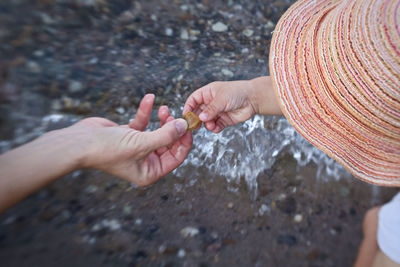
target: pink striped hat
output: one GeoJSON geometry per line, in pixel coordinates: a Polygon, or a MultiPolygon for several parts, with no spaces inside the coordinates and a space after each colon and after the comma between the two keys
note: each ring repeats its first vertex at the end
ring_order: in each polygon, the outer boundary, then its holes
{"type": "Polygon", "coordinates": [[[270,71],[283,113],[297,131],[303,135],[307,140],[339,162],[356,177],[373,184],[389,186],[400,186],[400,7],[400,0],[299,0],[282,17],[275,29],[270,52],[270,71]]]}

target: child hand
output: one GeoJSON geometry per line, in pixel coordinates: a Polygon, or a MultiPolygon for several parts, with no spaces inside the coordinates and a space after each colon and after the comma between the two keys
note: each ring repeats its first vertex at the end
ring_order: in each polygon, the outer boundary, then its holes
{"type": "Polygon", "coordinates": [[[214,133],[218,133],[227,127],[243,122],[247,120],[257,113],[257,107],[254,100],[255,96],[251,81],[240,81],[220,82],[221,81],[211,83],[197,90],[190,95],[186,102],[183,110],[183,114],[189,111],[191,111],[199,115],[200,120],[204,122],[206,128],[214,133]]]}

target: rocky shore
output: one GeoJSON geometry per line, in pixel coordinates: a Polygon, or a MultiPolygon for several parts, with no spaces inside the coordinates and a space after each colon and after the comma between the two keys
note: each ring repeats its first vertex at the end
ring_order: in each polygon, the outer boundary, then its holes
{"type": "MultiPolygon", "coordinates": [[[[316,166],[311,163],[302,168],[290,154],[281,153],[272,167],[258,176],[258,197],[252,199],[243,180],[236,192],[228,191],[226,178],[217,175],[213,176],[199,168],[202,177],[192,184],[189,176],[182,178],[171,173],[151,187],[142,189],[98,171],[82,170],[66,176],[30,197],[0,216],[0,265],[9,266],[316,266],[352,266],[361,238],[361,225],[364,212],[371,207],[389,200],[396,190],[378,188],[354,179],[317,180],[316,166]]],[[[46,131],[66,126],[85,116],[103,116],[120,123],[126,123],[134,114],[141,97],[148,92],[156,94],[156,105],[168,104],[177,115],[189,93],[205,84],[217,80],[249,79],[268,74],[268,53],[273,30],[281,15],[294,1],[278,0],[274,1],[146,0],[6,0],[0,2],[0,153],[24,143],[46,131]]]]}

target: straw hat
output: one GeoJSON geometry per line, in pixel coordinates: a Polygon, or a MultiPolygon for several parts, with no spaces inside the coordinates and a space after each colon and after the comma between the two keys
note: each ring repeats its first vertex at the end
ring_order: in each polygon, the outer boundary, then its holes
{"type": "Polygon", "coordinates": [[[339,162],[356,177],[373,184],[389,186],[400,186],[400,0],[330,0],[299,0],[282,17],[275,29],[270,51],[270,71],[283,113],[297,131],[303,135],[307,140],[339,162]]]}

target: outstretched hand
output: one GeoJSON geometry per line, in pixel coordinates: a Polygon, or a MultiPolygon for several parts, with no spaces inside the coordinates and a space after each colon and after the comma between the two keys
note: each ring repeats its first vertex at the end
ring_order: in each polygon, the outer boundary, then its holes
{"type": "Polygon", "coordinates": [[[218,133],[227,127],[246,121],[256,114],[257,109],[252,98],[252,94],[250,81],[236,81],[232,82],[213,82],[197,90],[190,95],[186,102],[183,110],[183,114],[189,111],[194,112],[199,115],[200,120],[204,122],[205,127],[209,130],[218,133]]]}
{"type": "Polygon", "coordinates": [[[58,178],[80,168],[90,168],[102,170],[125,179],[139,186],[145,186],[153,183],[180,165],[188,155],[192,144],[192,134],[187,129],[187,122],[182,119],[174,119],[166,106],[160,107],[158,114],[160,121],[160,128],[154,131],[144,132],[148,124],[154,100],[154,95],[146,95],[142,100],[135,119],[127,125],[120,125],[103,118],[91,118],[85,119],[67,128],[51,131],[36,139],[26,144],[0,155],[0,213],[35,191],[54,181],[58,178]]]}
{"type": "Polygon", "coordinates": [[[83,144],[84,154],[81,167],[99,169],[127,180],[139,186],[145,186],[153,183],[180,165],[187,156],[190,150],[193,140],[191,132],[187,132],[187,123],[182,119],[174,119],[165,105],[159,108],[158,115],[160,122],[160,128],[154,131],[144,132],[149,122],[151,112],[154,100],[154,95],[146,95],[142,100],[135,119],[127,125],[120,125],[103,118],[91,118],[85,119],[68,128],[72,136],[78,136],[86,140],[78,142],[83,144]]]}

